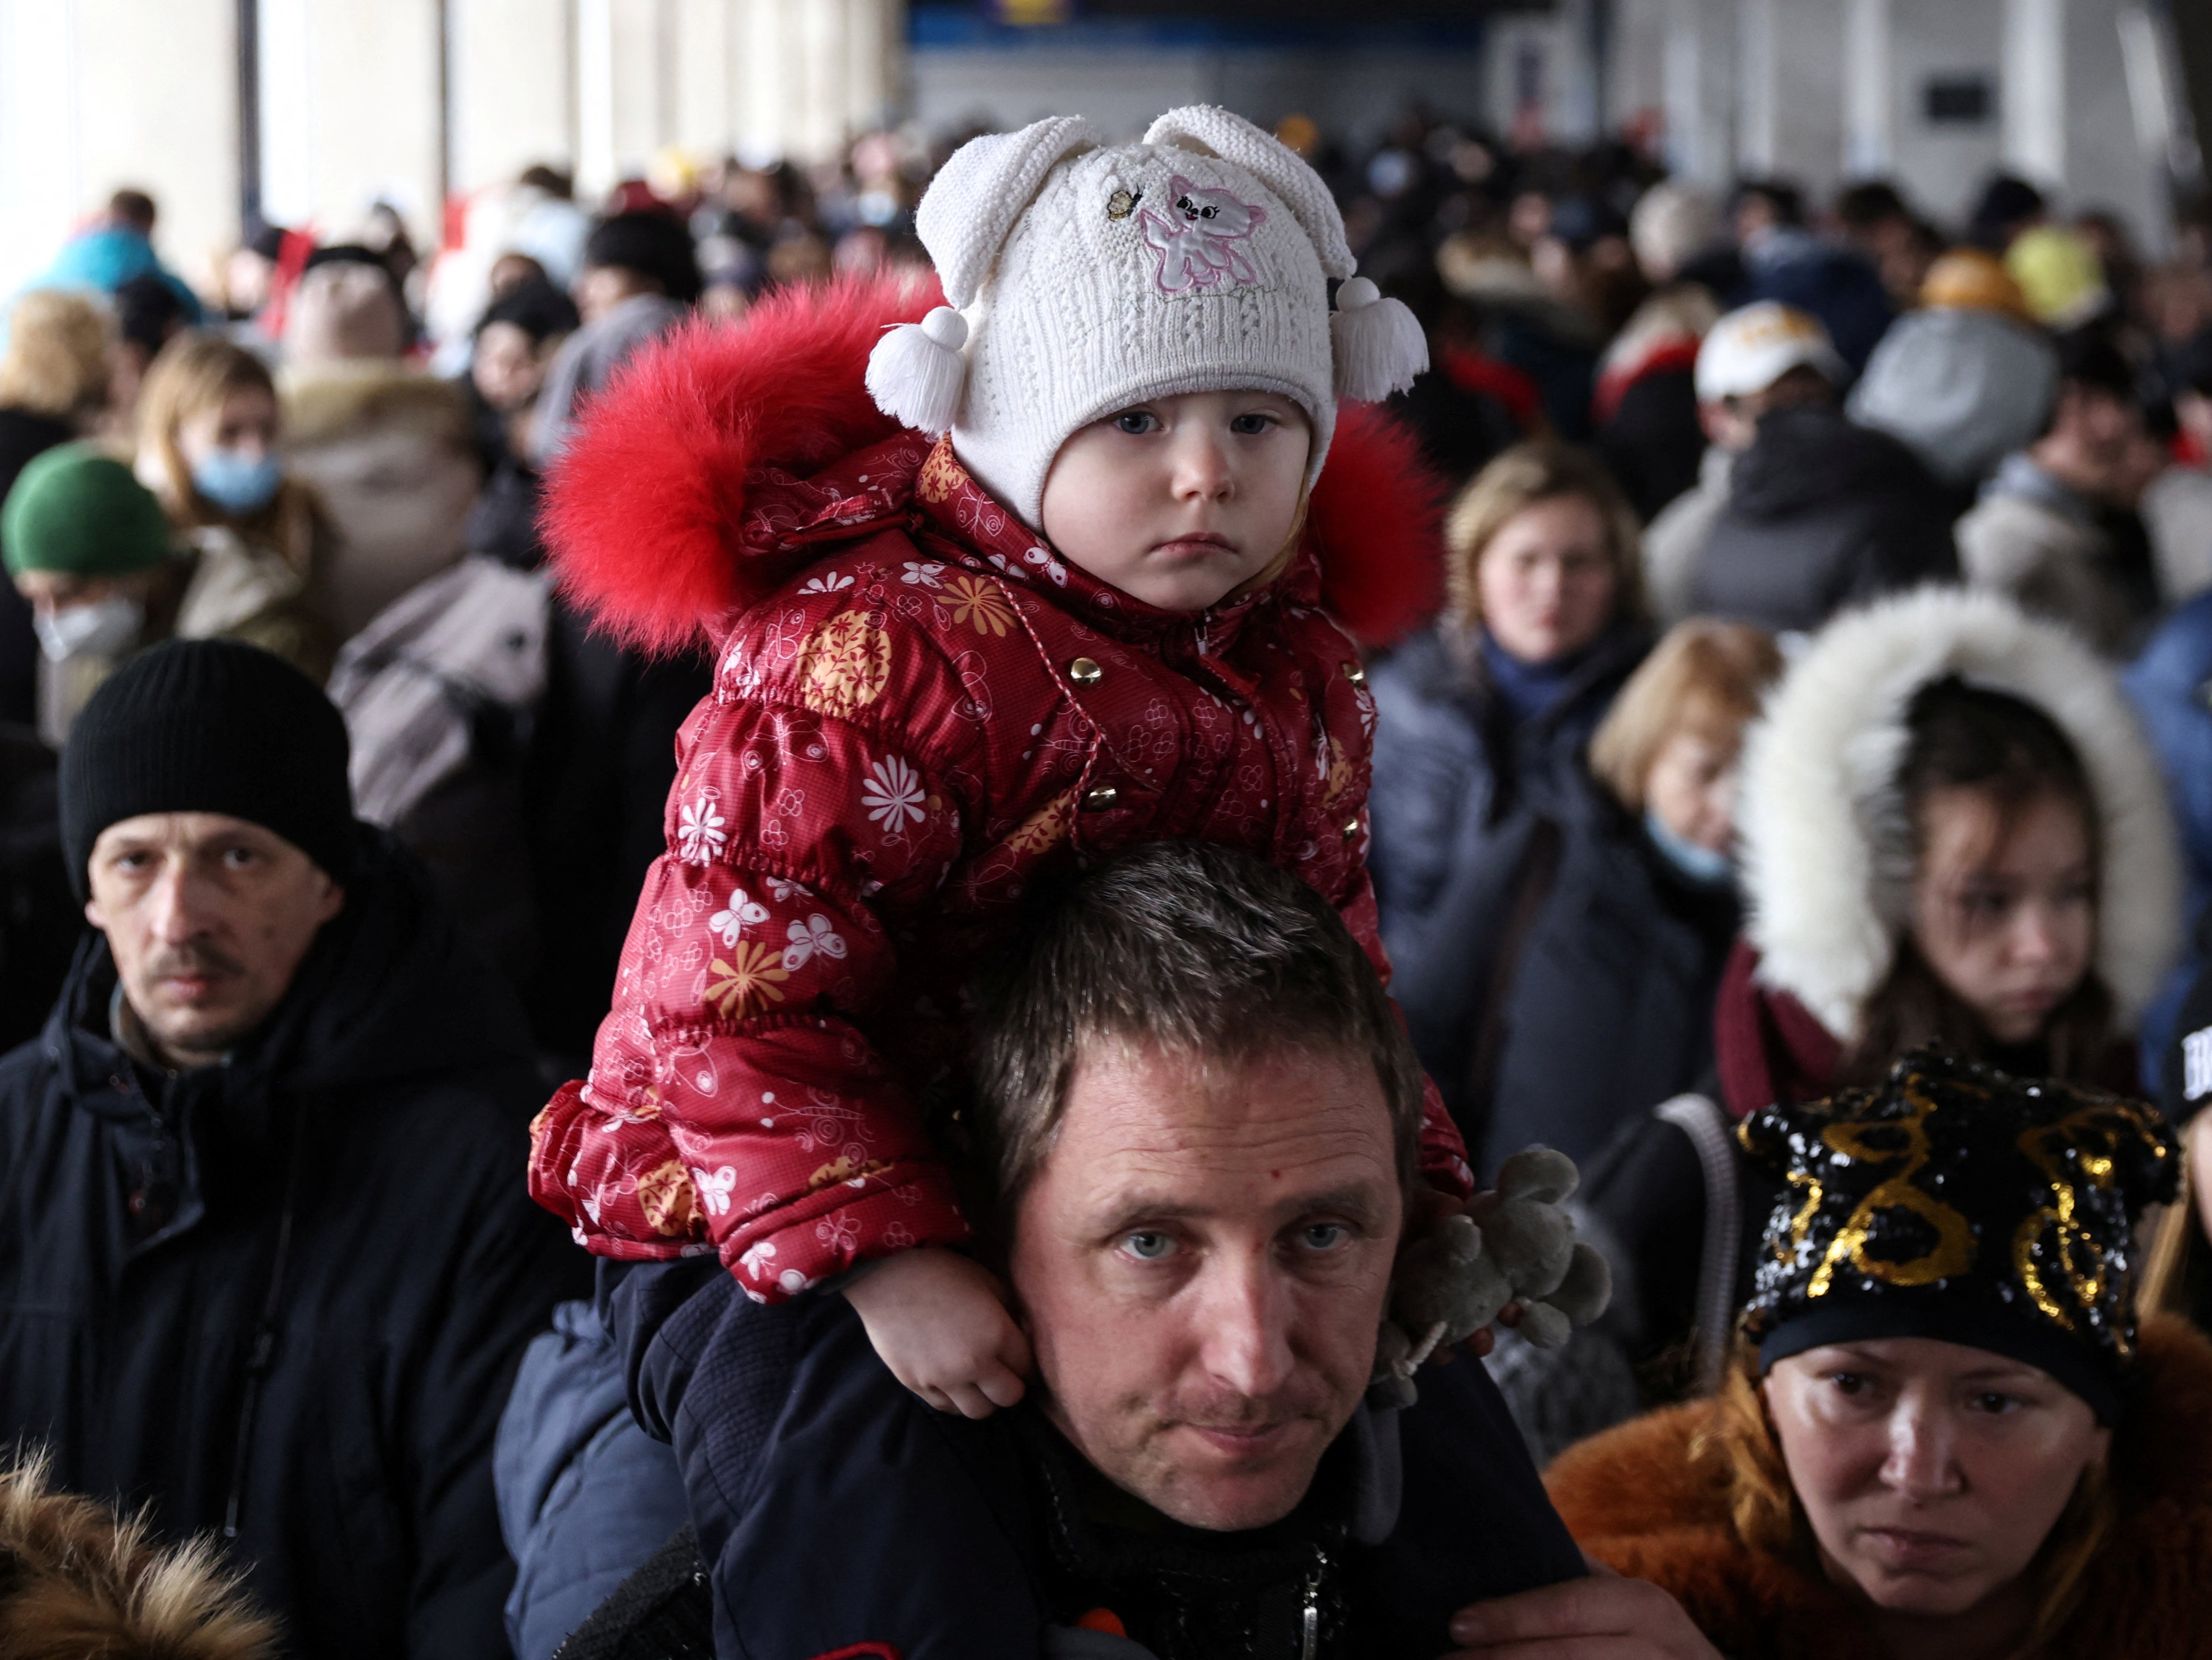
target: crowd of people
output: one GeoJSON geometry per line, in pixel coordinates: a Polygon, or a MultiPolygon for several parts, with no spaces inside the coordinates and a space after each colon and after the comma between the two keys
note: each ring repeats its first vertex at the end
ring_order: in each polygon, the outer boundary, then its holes
{"type": "Polygon", "coordinates": [[[2118,221],[1998,176],[1949,227],[1879,180],[1817,205],[1782,179],[1705,194],[1626,145],[1532,154],[1423,118],[1364,151],[1194,107],[1121,145],[1072,118],[934,143],[878,131],[827,167],[663,165],[589,207],[545,167],[461,203],[457,242],[423,260],[389,207],[338,234],[261,226],[198,294],[155,255],[156,204],[121,191],[7,311],[0,370],[0,1653],[636,1656],[1568,1655],[2212,1655],[2212,1447],[2199,1405],[2212,1373],[2212,214],[2179,213],[2171,257],[2147,260],[2118,221]]]}

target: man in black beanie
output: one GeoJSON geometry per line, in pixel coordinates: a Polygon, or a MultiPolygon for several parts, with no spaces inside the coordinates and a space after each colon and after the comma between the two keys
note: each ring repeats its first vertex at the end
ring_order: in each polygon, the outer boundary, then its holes
{"type": "Polygon", "coordinates": [[[584,398],[604,385],[629,355],[687,318],[701,291],[700,272],[690,231],[673,214],[644,210],[617,214],[596,223],[588,238],[574,294],[583,324],[563,344],[550,367],[535,416],[532,459],[542,471],[564,448],[573,417],[584,398]]]}
{"type": "Polygon", "coordinates": [[[461,942],[410,857],[352,815],[344,724],[317,687],[277,657],[233,641],[166,644],[120,668],[82,712],[61,763],[62,843],[93,926],[42,1036],[0,1061],[0,1439],[47,1447],[57,1485],[149,1508],[160,1534],[222,1537],[255,1596],[284,1621],[289,1652],[343,1657],[504,1653],[501,1607],[514,1571],[501,1542],[489,1467],[495,1422],[514,1364],[556,1301],[589,1287],[589,1263],[528,1199],[522,1181],[528,1116],[542,1094],[514,997],[461,942]]]}

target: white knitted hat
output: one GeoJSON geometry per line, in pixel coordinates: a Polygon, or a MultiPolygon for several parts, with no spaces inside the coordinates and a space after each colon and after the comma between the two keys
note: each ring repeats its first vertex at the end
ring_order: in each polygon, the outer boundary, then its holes
{"type": "Polygon", "coordinates": [[[909,427],[935,434],[950,429],[957,455],[978,481],[1036,527],[1045,478],[1063,442],[1079,427],[1137,403],[1186,392],[1264,387],[1296,400],[1315,426],[1308,480],[1317,476],[1331,439],[1338,398],[1380,399],[1427,367],[1426,342],[1413,314],[1355,273],[1340,215],[1318,174],[1267,132],[1222,109],[1192,106],[1159,117],[1140,143],[1108,148],[1081,118],[1058,118],[970,142],[952,155],[919,204],[916,229],[935,262],[949,306],[890,332],[872,355],[866,385],[881,409],[909,427]],[[1342,282],[1331,318],[1327,280],[1342,282]]]}

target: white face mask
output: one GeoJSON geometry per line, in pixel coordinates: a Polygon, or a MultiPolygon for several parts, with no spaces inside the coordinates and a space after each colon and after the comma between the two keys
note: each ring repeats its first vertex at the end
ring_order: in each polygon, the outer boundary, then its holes
{"type": "Polygon", "coordinates": [[[52,611],[40,610],[34,615],[34,627],[46,657],[58,663],[82,655],[112,657],[121,654],[136,642],[144,625],[145,609],[141,600],[118,596],[89,603],[52,611]]]}

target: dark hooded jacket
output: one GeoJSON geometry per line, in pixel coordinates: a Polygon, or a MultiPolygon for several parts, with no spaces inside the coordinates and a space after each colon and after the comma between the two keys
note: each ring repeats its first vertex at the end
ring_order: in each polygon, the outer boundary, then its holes
{"type": "Polygon", "coordinates": [[[1590,736],[1650,642],[1641,626],[1624,621],[1598,639],[1549,708],[1518,721],[1489,682],[1479,656],[1444,627],[1416,637],[1369,673],[1377,707],[1370,861],[1385,944],[1394,966],[1392,989],[1420,1057],[1465,1137],[1480,1175],[1494,1167],[1501,1149],[1492,1138],[1492,1104],[1507,1069],[1516,984],[1558,894],[1607,886],[1595,868],[1601,804],[1582,760],[1590,736]]]}
{"type": "Polygon", "coordinates": [[[1756,624],[1772,632],[1813,631],[1839,609],[1924,583],[1956,581],[1960,569],[1950,529],[1959,506],[1904,444],[1885,433],[1858,427],[1833,408],[1804,407],[1773,410],[1760,421],[1755,442],[1733,464],[1729,499],[1700,556],[1692,590],[1692,611],[1756,624]]]}
{"type": "Polygon", "coordinates": [[[58,1486],[149,1507],[162,1536],[237,1530],[233,1548],[254,1598],[284,1619],[289,1651],[321,1657],[475,1656],[504,1652],[501,1605],[514,1572],[500,1540],[489,1466],[495,1426],[517,1357],[559,1299],[589,1283],[588,1260],[525,1193],[526,1124],[538,1090],[520,1011],[429,899],[426,875],[381,833],[365,830],[343,912],[323,930],[270,1024],[225,1062],[170,1075],[132,1059],[111,1037],[116,973],[104,937],[88,936],[45,1033],[0,1063],[0,1435],[48,1445],[58,1486]]]}
{"type": "MultiPolygon", "coordinates": [[[[32,609],[9,582],[0,582],[0,722],[28,726],[37,722],[37,682],[40,650],[33,626],[32,609]]],[[[45,415],[16,406],[0,407],[0,502],[3,502],[22,469],[39,455],[77,436],[72,427],[45,415]]]]}

